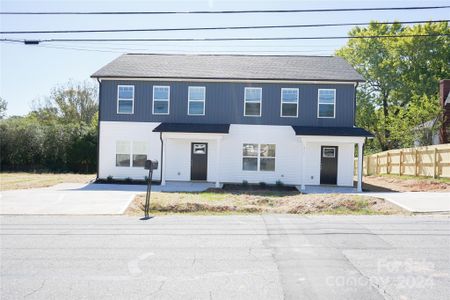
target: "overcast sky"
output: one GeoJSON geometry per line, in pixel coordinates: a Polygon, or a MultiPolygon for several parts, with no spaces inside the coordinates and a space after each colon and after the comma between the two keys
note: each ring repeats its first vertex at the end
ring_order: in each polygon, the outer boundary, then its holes
{"type": "MultiPolygon", "coordinates": [[[[42,44],[38,46],[32,46],[14,43],[0,43],[1,61],[0,86],[0,96],[8,101],[8,115],[22,115],[30,112],[32,100],[47,96],[54,85],[65,83],[71,79],[77,81],[92,80],[88,77],[98,69],[124,52],[211,53],[293,54],[314,55],[332,55],[334,51],[346,43],[346,40],[294,41],[165,42],[142,43],[134,42],[83,43],[67,42],[42,44]]],[[[146,28],[165,28],[178,27],[303,24],[382,21],[434,20],[447,19],[450,15],[450,9],[437,10],[354,12],[268,14],[234,15],[229,14],[217,15],[170,15],[58,16],[41,15],[37,16],[1,16],[1,31],[26,30],[101,29],[146,28]]],[[[222,1],[113,1],[109,0],[99,1],[38,1],[2,0],[0,10],[5,11],[155,11],[215,10],[294,9],[360,7],[376,7],[449,5],[448,0],[440,1],[400,1],[396,0],[360,1],[346,0],[334,1],[247,1],[243,0],[235,1],[226,0],[222,1]]],[[[131,33],[99,34],[19,35],[2,37],[26,39],[80,37],[92,38],[99,37],[140,38],[203,37],[260,37],[346,35],[350,27],[329,27],[325,28],[312,28],[217,31],[131,33]]]]}

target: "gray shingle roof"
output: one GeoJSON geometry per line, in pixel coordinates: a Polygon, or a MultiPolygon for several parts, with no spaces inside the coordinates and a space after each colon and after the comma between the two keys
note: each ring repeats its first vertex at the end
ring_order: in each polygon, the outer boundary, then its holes
{"type": "Polygon", "coordinates": [[[152,78],[220,79],[279,80],[332,81],[364,81],[363,77],[352,68],[343,58],[330,56],[303,56],[247,55],[195,55],[161,54],[124,54],[94,73],[92,77],[152,78]]]}

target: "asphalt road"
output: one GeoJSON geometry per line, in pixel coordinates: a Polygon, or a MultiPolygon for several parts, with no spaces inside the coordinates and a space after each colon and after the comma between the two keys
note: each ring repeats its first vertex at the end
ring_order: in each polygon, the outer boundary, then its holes
{"type": "Polygon", "coordinates": [[[266,215],[262,216],[159,216],[146,221],[120,216],[1,216],[1,299],[268,299],[448,299],[450,292],[450,218],[446,216],[418,216],[410,217],[388,216],[326,216],[304,217],[288,215],[266,215]]]}

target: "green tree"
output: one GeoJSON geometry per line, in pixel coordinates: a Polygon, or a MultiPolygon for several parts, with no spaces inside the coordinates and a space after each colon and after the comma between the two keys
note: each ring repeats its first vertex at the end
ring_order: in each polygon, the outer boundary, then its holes
{"type": "MultiPolygon", "coordinates": [[[[382,35],[395,36],[391,38],[365,38],[350,39],[344,47],[338,50],[336,54],[344,58],[359,72],[365,77],[366,82],[359,86],[357,102],[358,110],[356,121],[358,125],[375,133],[375,140],[371,146],[384,150],[401,147],[410,146],[421,130],[420,124],[438,118],[441,113],[437,99],[439,80],[450,76],[450,36],[404,37],[394,37],[400,35],[423,35],[450,34],[448,22],[436,23],[429,23],[410,27],[397,24],[387,25],[373,22],[366,28],[355,27],[349,32],[350,36],[360,37],[365,36],[382,35]],[[426,101],[426,105],[421,104],[421,100],[426,101]]],[[[437,126],[431,129],[436,130],[437,126]]]]}
{"type": "Polygon", "coordinates": [[[5,99],[4,101],[4,99],[0,97],[0,119],[3,119],[5,117],[7,108],[7,103],[5,99]]]}
{"type": "Polygon", "coordinates": [[[68,172],[95,172],[97,155],[97,131],[98,113],[96,101],[96,89],[86,84],[77,84],[70,83],[55,88],[44,105],[40,105],[31,113],[23,117],[11,117],[0,121],[0,162],[2,170],[45,171],[68,172]]]}
{"type": "Polygon", "coordinates": [[[81,83],[75,83],[70,81],[67,83],[56,87],[51,91],[50,96],[43,101],[35,103],[35,109],[33,113],[36,117],[45,122],[52,122],[56,120],[65,124],[72,123],[80,123],[91,124],[98,110],[97,97],[97,86],[86,81],[81,83]]]}

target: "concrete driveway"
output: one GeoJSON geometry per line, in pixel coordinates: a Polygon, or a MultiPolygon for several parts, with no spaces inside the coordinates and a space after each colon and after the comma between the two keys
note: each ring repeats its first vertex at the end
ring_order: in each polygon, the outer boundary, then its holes
{"type": "Polygon", "coordinates": [[[112,216],[0,216],[0,274],[2,281],[0,291],[1,299],[266,299],[447,299],[450,294],[450,217],[442,216],[327,216],[264,215],[243,216],[158,216],[146,221],[140,221],[138,217],[112,216]]]}
{"type": "Polygon", "coordinates": [[[46,188],[41,188],[18,190],[4,191],[0,193],[0,214],[55,214],[59,215],[66,214],[82,215],[85,214],[94,215],[98,214],[101,215],[122,214],[126,209],[134,197],[136,193],[145,191],[146,186],[118,185],[86,184],[71,184],[65,183],[46,188]]]}
{"type": "Polygon", "coordinates": [[[388,192],[372,193],[368,193],[364,193],[364,195],[372,196],[382,198],[395,204],[411,212],[420,213],[450,212],[450,192],[388,192]]]}

